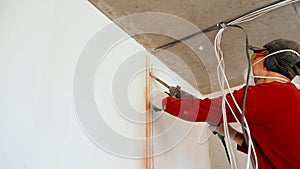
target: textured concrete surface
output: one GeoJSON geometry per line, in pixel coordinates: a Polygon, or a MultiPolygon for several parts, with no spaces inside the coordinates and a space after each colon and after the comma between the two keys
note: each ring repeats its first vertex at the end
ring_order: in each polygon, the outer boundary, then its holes
{"type": "MultiPolygon", "coordinates": [[[[200,29],[204,29],[220,22],[229,20],[248,12],[271,3],[276,2],[275,0],[253,1],[231,0],[188,0],[184,1],[178,0],[168,0],[164,1],[152,0],[145,1],[139,0],[132,0],[128,1],[120,0],[88,0],[97,8],[122,28],[126,32],[131,35],[136,41],[144,46],[148,51],[152,51],[152,49],[195,32],[200,29]],[[138,14],[138,16],[122,19],[118,19],[131,14],[138,14]],[[140,15],[144,12],[157,12],[150,15],[140,15]],[[160,13],[173,14],[171,16],[160,13]]],[[[167,49],[153,54],[180,76],[203,94],[218,90],[216,70],[217,63],[213,52],[212,43],[217,31],[213,31],[203,35],[197,36],[182,43],[177,44],[167,49]]],[[[299,2],[294,4],[283,7],[249,22],[241,24],[249,36],[250,44],[258,45],[262,45],[266,42],[276,38],[286,38],[300,42],[300,7],[299,2]]],[[[235,28],[228,28],[223,35],[222,46],[226,68],[226,74],[232,87],[243,83],[243,73],[246,68],[245,39],[243,32],[235,28]]]]}

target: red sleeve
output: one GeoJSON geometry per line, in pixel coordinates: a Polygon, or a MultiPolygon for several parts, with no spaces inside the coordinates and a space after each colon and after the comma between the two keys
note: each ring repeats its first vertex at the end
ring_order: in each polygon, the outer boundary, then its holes
{"type": "MultiPolygon", "coordinates": [[[[216,124],[223,122],[222,111],[222,97],[211,99],[206,98],[206,99],[182,98],[178,98],[168,97],[162,100],[162,104],[164,111],[172,115],[188,121],[195,122],[208,122],[216,124]]],[[[241,117],[239,112],[235,105],[231,96],[227,95],[226,97],[230,105],[238,119],[242,118],[241,117]]],[[[239,105],[241,105],[243,94],[244,89],[234,92],[234,96],[236,99],[239,105]]],[[[234,122],[236,121],[230,110],[228,106],[226,106],[226,113],[228,122],[234,122]]]]}

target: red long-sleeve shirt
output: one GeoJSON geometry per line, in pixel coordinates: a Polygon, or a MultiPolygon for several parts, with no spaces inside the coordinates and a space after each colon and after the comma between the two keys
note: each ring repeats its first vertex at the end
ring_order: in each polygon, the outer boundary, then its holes
{"type": "MultiPolygon", "coordinates": [[[[260,169],[293,169],[300,168],[300,91],[291,83],[270,82],[249,87],[246,101],[245,114],[251,133],[252,140],[255,148],[258,159],[258,165],[260,169]]],[[[167,97],[162,102],[164,110],[170,114],[191,122],[205,122],[218,123],[223,121],[221,108],[222,96],[214,99],[196,99],[184,98],[176,99],[178,98],[167,97]]],[[[245,88],[233,92],[233,94],[239,106],[241,106],[245,88]]],[[[241,116],[236,107],[229,93],[226,97],[234,112],[241,122],[241,116]]],[[[236,121],[227,105],[226,107],[227,121],[232,122],[236,121]]],[[[245,152],[246,150],[245,143],[243,146],[238,149],[245,152]]]]}

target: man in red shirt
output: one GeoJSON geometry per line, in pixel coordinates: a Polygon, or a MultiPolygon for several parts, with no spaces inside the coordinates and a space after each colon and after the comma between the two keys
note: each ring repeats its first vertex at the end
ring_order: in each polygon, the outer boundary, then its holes
{"type": "MultiPolygon", "coordinates": [[[[300,168],[300,128],[298,123],[300,123],[300,92],[291,81],[295,76],[300,74],[300,45],[294,41],[278,39],[268,43],[261,48],[249,47],[255,52],[252,56],[252,68],[256,85],[254,86],[249,86],[246,98],[245,109],[245,116],[251,133],[251,137],[256,153],[258,161],[258,167],[262,169],[276,168],[293,169],[300,168]]],[[[167,97],[162,100],[162,107],[164,111],[172,115],[191,122],[208,122],[217,124],[223,123],[222,110],[222,97],[211,99],[181,98],[167,97]]],[[[228,122],[237,122],[232,113],[234,113],[240,122],[242,117],[238,107],[234,104],[234,97],[239,107],[241,107],[245,89],[245,87],[233,92],[233,97],[229,94],[225,95],[230,107],[226,104],[226,114],[228,122]]],[[[248,149],[242,133],[234,132],[233,138],[238,144],[238,150],[246,153],[248,149]]]]}

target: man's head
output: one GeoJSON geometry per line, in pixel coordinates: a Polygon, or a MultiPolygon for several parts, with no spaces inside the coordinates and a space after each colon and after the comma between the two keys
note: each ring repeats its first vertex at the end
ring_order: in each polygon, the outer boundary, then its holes
{"type": "Polygon", "coordinates": [[[261,48],[259,48],[251,46],[249,48],[254,51],[255,62],[260,59],[266,56],[268,56],[264,59],[263,63],[260,63],[261,67],[263,66],[266,70],[266,71],[270,71],[278,73],[282,75],[283,75],[291,80],[297,75],[300,75],[300,58],[296,53],[300,54],[300,45],[296,42],[289,40],[282,39],[278,39],[270,42],[266,44],[261,48]],[[283,52],[285,51],[280,52],[282,50],[292,50],[295,52],[287,51],[283,52]],[[271,53],[276,53],[274,52],[278,52],[279,53],[271,55],[273,54],[271,53]]]}

